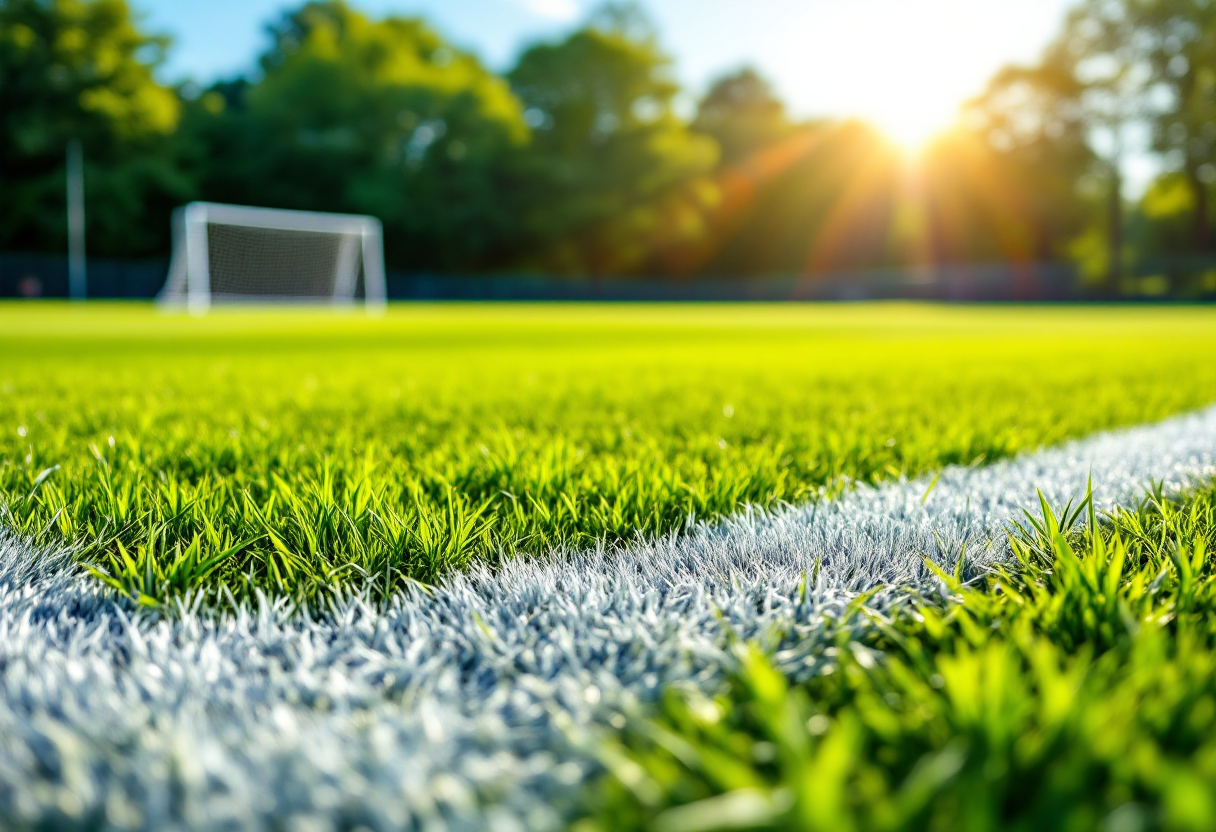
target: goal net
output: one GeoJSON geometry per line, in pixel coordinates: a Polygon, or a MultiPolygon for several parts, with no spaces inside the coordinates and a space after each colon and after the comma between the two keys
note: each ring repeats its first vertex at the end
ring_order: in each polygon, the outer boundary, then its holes
{"type": "Polygon", "coordinates": [[[173,249],[168,278],[159,298],[166,305],[185,305],[193,312],[204,312],[214,303],[273,303],[296,302],[350,305],[362,302],[370,308],[383,308],[386,298],[382,235],[380,221],[368,216],[274,209],[196,202],[177,209],[173,217],[173,249]]]}

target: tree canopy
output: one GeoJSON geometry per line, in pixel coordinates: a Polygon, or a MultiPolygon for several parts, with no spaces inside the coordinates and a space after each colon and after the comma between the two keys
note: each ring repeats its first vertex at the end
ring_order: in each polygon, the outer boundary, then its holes
{"type": "Polygon", "coordinates": [[[1174,255],[1212,254],[1211,200],[1216,181],[1216,6],[1205,0],[1080,0],[1038,63],[1004,68],[960,112],[960,122],[912,159],[861,121],[799,120],[760,73],[746,66],[719,77],[693,103],[655,31],[636,3],[608,3],[563,37],[525,47],[510,70],[497,74],[416,17],[372,17],[341,0],[313,0],[281,13],[267,27],[268,43],[254,71],[201,87],[162,81],[168,39],[147,33],[124,0],[0,0],[0,250],[62,251],[64,244],[64,148],[75,139],[85,148],[90,253],[116,256],[165,254],[171,208],[191,199],[372,214],[384,221],[389,268],[462,272],[518,270],[605,277],[622,274],[736,276],[833,274],[854,269],[1074,259],[1107,285],[1119,285],[1135,264],[1174,255]],[[1148,135],[1164,174],[1138,204],[1129,204],[1124,185],[1128,142],[1137,130],[1148,135]]]}
{"type": "Polygon", "coordinates": [[[796,128],[787,115],[785,107],[768,82],[753,68],[746,67],[721,77],[714,82],[700,102],[693,128],[713,138],[719,145],[723,165],[735,165],[789,136],[796,128]]]}
{"type": "Polygon", "coordinates": [[[141,32],[125,0],[3,0],[0,4],[0,188],[4,195],[0,219],[0,248],[51,249],[64,245],[65,148],[71,138],[82,142],[87,160],[86,179],[93,203],[106,209],[89,213],[90,236],[99,252],[118,254],[137,253],[163,243],[169,233],[165,219],[168,206],[190,194],[190,188],[168,149],[179,119],[180,103],[176,91],[160,84],[155,76],[169,42],[141,32]]]}
{"type": "Polygon", "coordinates": [[[392,17],[374,21],[342,2],[313,2],[283,15],[270,29],[272,43],[260,60],[262,75],[256,81],[218,86],[202,96],[192,110],[188,128],[207,151],[200,166],[201,190],[219,200],[290,208],[371,213],[384,222],[389,255],[394,262],[420,268],[469,268],[491,258],[511,239],[510,217],[499,208],[512,153],[529,137],[520,104],[503,80],[486,70],[473,56],[454,48],[421,21],[392,17]]]}
{"type": "Polygon", "coordinates": [[[525,51],[507,77],[524,107],[533,138],[520,161],[524,174],[518,196],[532,261],[556,270],[601,274],[632,269],[649,262],[658,248],[672,243],[672,237],[697,232],[696,210],[682,203],[697,202],[697,181],[713,170],[719,150],[712,140],[691,130],[672,110],[679,88],[672,78],[670,62],[651,33],[613,15],[556,43],[536,45],[525,51]]]}

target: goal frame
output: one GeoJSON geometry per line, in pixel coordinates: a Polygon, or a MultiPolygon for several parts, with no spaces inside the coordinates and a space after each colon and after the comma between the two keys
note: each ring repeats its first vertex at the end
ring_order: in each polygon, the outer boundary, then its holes
{"type": "MultiPolygon", "coordinates": [[[[191,314],[205,314],[215,302],[211,289],[209,225],[227,225],[243,228],[345,235],[343,242],[357,238],[364,286],[363,302],[369,312],[382,312],[387,304],[386,279],[384,266],[382,225],[376,217],[364,215],[279,209],[209,202],[191,202],[175,210],[173,216],[173,262],[170,267],[170,281],[179,256],[183,257],[185,306],[191,314]]],[[[307,302],[350,307],[360,301],[355,296],[359,274],[357,266],[336,274],[334,294],[327,302],[323,297],[308,298],[307,302]]],[[[300,302],[291,296],[251,295],[238,301],[247,303],[272,302],[300,302]]],[[[170,288],[168,282],[162,294],[162,300],[173,303],[166,295],[170,288]]]]}

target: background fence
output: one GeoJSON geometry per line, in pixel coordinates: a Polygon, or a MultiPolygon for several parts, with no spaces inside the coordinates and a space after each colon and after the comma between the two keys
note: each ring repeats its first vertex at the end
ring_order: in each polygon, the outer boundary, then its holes
{"type": "MultiPolygon", "coordinates": [[[[578,278],[535,275],[476,275],[389,273],[387,289],[391,300],[492,300],[735,301],[911,299],[983,302],[1112,300],[1126,298],[1216,300],[1216,280],[1197,279],[1195,275],[1216,274],[1216,262],[1183,260],[1149,262],[1132,273],[1119,293],[1087,287],[1071,264],[941,266],[916,270],[896,269],[825,275],[678,280],[634,278],[578,278]]],[[[68,296],[67,257],[47,254],[0,253],[0,298],[60,298],[68,296]]],[[[164,284],[169,261],[91,259],[88,264],[88,294],[89,298],[152,299],[164,284]]]]}

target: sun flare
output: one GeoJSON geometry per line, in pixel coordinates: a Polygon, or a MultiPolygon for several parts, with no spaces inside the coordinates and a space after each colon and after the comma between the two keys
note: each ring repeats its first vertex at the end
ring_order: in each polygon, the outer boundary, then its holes
{"type": "Polygon", "coordinates": [[[816,18],[816,29],[807,33],[808,42],[802,53],[802,77],[806,86],[804,98],[815,99],[824,111],[856,114],[877,127],[906,152],[916,154],[932,139],[956,123],[959,107],[969,98],[980,93],[991,69],[987,67],[991,54],[1012,51],[1012,44],[1002,49],[1003,42],[1024,39],[1015,26],[993,16],[990,8],[960,0],[928,0],[924,2],[885,2],[864,0],[838,6],[830,19],[816,18]],[[827,32],[848,33],[846,41],[827,39],[827,32]]]}
{"type": "Polygon", "coordinates": [[[872,55],[841,80],[845,86],[855,85],[867,118],[905,151],[916,152],[953,122],[965,95],[959,92],[958,45],[971,34],[960,30],[958,20],[932,6],[912,3],[891,7],[882,25],[871,27],[866,51],[872,55]]]}

